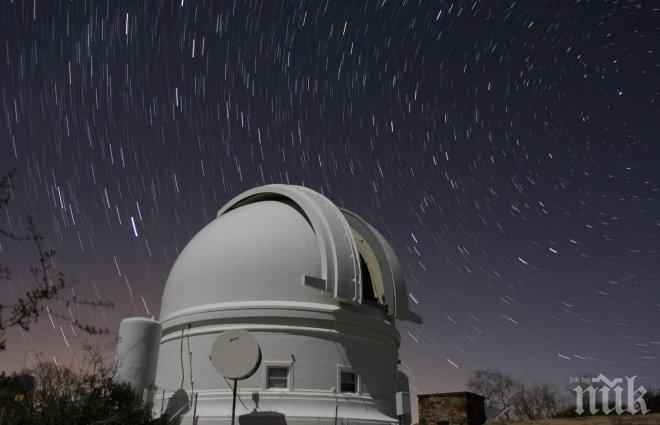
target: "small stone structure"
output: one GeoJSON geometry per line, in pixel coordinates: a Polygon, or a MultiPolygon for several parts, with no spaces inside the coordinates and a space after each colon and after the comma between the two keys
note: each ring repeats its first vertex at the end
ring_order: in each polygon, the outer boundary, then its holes
{"type": "Polygon", "coordinates": [[[482,425],[486,420],[483,396],[469,392],[454,392],[450,393],[443,393],[418,395],[419,414],[419,425],[482,425]]]}

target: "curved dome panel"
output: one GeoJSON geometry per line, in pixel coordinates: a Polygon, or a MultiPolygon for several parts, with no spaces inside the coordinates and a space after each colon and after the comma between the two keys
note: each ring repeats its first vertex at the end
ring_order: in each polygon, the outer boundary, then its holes
{"type": "Polygon", "coordinates": [[[175,263],[167,281],[161,305],[161,321],[218,308],[221,303],[228,308],[231,303],[256,303],[270,301],[313,303],[337,306],[339,302],[359,304],[363,302],[363,276],[367,281],[367,298],[371,303],[375,294],[378,303],[386,305],[388,316],[419,322],[421,318],[409,310],[406,287],[396,255],[384,237],[363,219],[349,211],[341,210],[323,195],[304,187],[284,185],[268,185],[249,190],[232,199],[219,211],[216,219],[200,231],[186,246],[175,263]]]}
{"type": "Polygon", "coordinates": [[[341,209],[353,231],[360,239],[357,245],[364,244],[369,253],[373,255],[384,292],[385,304],[387,308],[388,314],[402,320],[409,320],[421,324],[421,317],[409,309],[407,289],[398,259],[393,249],[381,233],[358,215],[346,209],[341,209]]]}
{"type": "Polygon", "coordinates": [[[295,204],[309,221],[316,235],[318,248],[321,258],[321,280],[316,279],[302,280],[307,284],[324,290],[342,302],[361,303],[362,283],[360,264],[358,252],[350,227],[341,211],[328,199],[319,193],[305,187],[288,185],[273,184],[255,188],[247,191],[237,196],[224,206],[218,213],[218,218],[240,207],[250,204],[259,204],[267,200],[286,199],[295,204]]]}
{"type": "Polygon", "coordinates": [[[165,287],[161,308],[161,322],[174,314],[185,314],[187,310],[198,310],[215,304],[245,301],[294,301],[324,303],[332,303],[331,299],[314,289],[301,287],[301,275],[320,278],[322,274],[322,263],[315,232],[306,218],[295,205],[275,200],[264,200],[260,202],[239,206],[217,218],[200,231],[185,247],[172,268],[165,287]]]}

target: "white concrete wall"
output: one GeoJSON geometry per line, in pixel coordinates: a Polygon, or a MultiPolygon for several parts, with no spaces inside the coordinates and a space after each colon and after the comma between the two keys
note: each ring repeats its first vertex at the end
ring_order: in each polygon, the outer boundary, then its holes
{"type": "MultiPolygon", "coordinates": [[[[225,423],[231,412],[231,388],[215,371],[208,359],[211,347],[219,332],[231,326],[245,327],[255,335],[262,350],[262,364],[253,376],[239,383],[239,396],[247,408],[237,402],[237,416],[254,410],[253,393],[259,393],[259,411],[273,411],[283,413],[288,424],[334,423],[336,405],[338,418],[349,418],[350,423],[377,424],[396,423],[396,407],[395,403],[398,335],[392,325],[376,318],[383,313],[372,307],[363,306],[361,310],[372,309],[372,314],[355,314],[339,310],[337,322],[307,318],[303,321],[256,318],[250,323],[215,323],[184,330],[183,347],[181,352],[181,330],[164,335],[160,351],[156,385],[167,390],[166,397],[179,388],[181,381],[181,358],[183,358],[184,390],[191,393],[191,373],[188,344],[192,353],[192,375],[194,391],[198,393],[197,413],[205,423],[225,423]],[[267,365],[290,367],[289,389],[265,389],[267,365]],[[358,377],[358,394],[337,394],[339,369],[344,367],[352,369],[358,377]],[[355,322],[348,321],[347,313],[355,322]]],[[[160,392],[156,399],[156,410],[160,410],[160,392]]]]}

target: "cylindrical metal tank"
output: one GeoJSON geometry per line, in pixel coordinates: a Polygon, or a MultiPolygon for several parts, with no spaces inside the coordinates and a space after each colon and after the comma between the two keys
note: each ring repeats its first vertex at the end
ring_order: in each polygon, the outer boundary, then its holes
{"type": "Polygon", "coordinates": [[[161,334],[161,324],[152,318],[136,317],[122,319],[119,329],[119,338],[117,352],[117,370],[116,379],[120,382],[130,383],[137,395],[146,400],[151,399],[156,374],[161,334]]]}

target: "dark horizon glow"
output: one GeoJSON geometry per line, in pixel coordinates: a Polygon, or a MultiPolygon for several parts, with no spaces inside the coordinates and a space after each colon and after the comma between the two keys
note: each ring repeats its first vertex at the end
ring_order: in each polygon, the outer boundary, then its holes
{"type": "MultiPolygon", "coordinates": [[[[564,388],[577,373],[602,373],[612,378],[637,375],[642,386],[660,386],[660,292],[659,115],[658,8],[643,2],[442,2],[344,1],[216,2],[187,0],[174,2],[4,2],[0,14],[0,171],[16,166],[16,198],[0,226],[19,230],[25,213],[35,213],[40,227],[58,253],[57,266],[74,279],[77,295],[115,301],[111,310],[72,307],[75,318],[115,330],[122,316],[158,316],[160,297],[171,265],[188,240],[208,222],[229,199],[250,187],[271,183],[304,184],[366,218],[389,239],[401,259],[414,309],[424,316],[424,325],[400,324],[402,364],[418,393],[462,390],[475,367],[505,370],[522,379],[548,380],[564,388]]],[[[77,362],[81,354],[68,320],[43,318],[29,333],[9,332],[9,351],[0,354],[2,369],[16,370],[39,359],[77,362]]],[[[15,268],[14,278],[0,294],[5,304],[31,284],[26,268],[34,257],[27,248],[9,244],[0,248],[0,259],[15,268]]]]}

